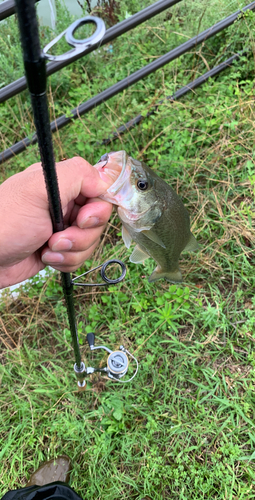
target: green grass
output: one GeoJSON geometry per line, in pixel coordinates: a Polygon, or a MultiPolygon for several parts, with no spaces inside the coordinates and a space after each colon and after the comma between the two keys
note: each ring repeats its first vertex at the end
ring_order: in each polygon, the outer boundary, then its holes
{"type": "MultiPolygon", "coordinates": [[[[254,98],[253,15],[248,15],[225,32],[127,90],[59,132],[54,138],[56,158],[81,154],[94,164],[106,150],[96,144],[137,113],[146,113],[155,103],[215,65],[245,44],[251,51],[241,61],[178,102],[162,104],[159,112],[109,146],[106,151],[124,149],[145,161],[172,185],[182,198],[191,216],[193,232],[201,246],[197,254],[184,253],[179,261],[185,281],[180,287],[162,281],[149,285],[147,278],[155,267],[151,258],[143,265],[129,264],[128,257],[132,251],[125,248],[120,236],[120,224],[115,214],[92,260],[84,265],[84,270],[113,257],[120,258],[128,264],[128,273],[124,282],[113,289],[75,290],[75,303],[82,357],[88,365],[103,364],[106,359],[101,352],[91,355],[86,344],[86,333],[92,330],[96,332],[97,343],[116,348],[123,343],[139,360],[139,372],[131,384],[117,384],[99,375],[91,377],[86,392],[77,392],[73,369],[74,360],[59,276],[51,276],[25,288],[16,301],[5,293],[0,306],[0,332],[2,344],[0,375],[1,428],[0,433],[0,492],[24,486],[31,473],[44,460],[66,452],[72,459],[71,485],[83,499],[188,500],[249,500],[255,497],[255,411],[254,388],[255,380],[254,217],[255,213],[254,126],[254,98]]],[[[51,77],[49,98],[52,119],[122,78],[238,8],[239,2],[205,2],[179,3],[170,11],[174,16],[161,15],[113,43],[113,54],[102,51],[79,62],[51,77]]],[[[27,97],[24,93],[1,107],[2,149],[32,132],[31,111],[27,97]]],[[[39,159],[35,146],[0,168],[1,180],[39,159]]],[[[120,18],[139,9],[134,2],[121,2],[120,18]]]]}

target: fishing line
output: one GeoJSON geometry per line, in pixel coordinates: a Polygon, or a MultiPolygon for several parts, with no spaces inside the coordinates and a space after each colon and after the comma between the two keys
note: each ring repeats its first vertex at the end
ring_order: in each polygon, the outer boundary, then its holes
{"type": "MultiPolygon", "coordinates": [[[[40,46],[38,25],[34,0],[15,0],[21,40],[26,77],[32,105],[43,171],[49,203],[49,209],[52,221],[53,233],[64,230],[64,223],[54,157],[46,91],[47,82],[46,71],[46,60],[61,61],[66,61],[78,55],[88,48],[97,45],[103,39],[105,32],[105,26],[103,21],[96,17],[88,16],[73,23],[65,30],[41,50],[40,46]],[[90,37],[80,40],[74,37],[76,30],[81,26],[88,23],[96,25],[96,30],[90,37]],[[54,55],[47,53],[64,35],[67,42],[72,48],[63,54],[59,55],[54,55]]],[[[86,376],[96,371],[104,372],[109,378],[119,381],[128,371],[128,355],[137,362],[137,367],[135,373],[130,380],[136,375],[138,367],[138,361],[122,346],[115,352],[104,346],[94,346],[95,334],[88,334],[87,339],[91,350],[98,349],[106,350],[109,354],[106,368],[100,368],[86,367],[81,358],[73,296],[73,286],[91,286],[114,285],[123,280],[126,274],[126,267],[121,261],[114,259],[86,272],[76,278],[72,279],[70,273],[61,272],[61,278],[67,311],[75,358],[74,371],[77,378],[79,388],[86,388],[86,376]],[[101,267],[101,276],[104,282],[95,284],[76,282],[76,280],[101,267]],[[106,270],[112,264],[116,264],[121,267],[121,274],[118,278],[112,279],[108,276],[106,270]]]]}
{"type": "Polygon", "coordinates": [[[51,21],[52,29],[55,30],[56,24],[56,18],[54,9],[52,0],[48,0],[49,5],[51,13],[51,21]]]}

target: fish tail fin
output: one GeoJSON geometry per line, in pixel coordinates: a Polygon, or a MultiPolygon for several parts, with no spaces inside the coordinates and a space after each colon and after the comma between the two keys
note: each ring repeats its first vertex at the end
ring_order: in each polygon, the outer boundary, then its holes
{"type": "Polygon", "coordinates": [[[197,241],[193,235],[194,234],[190,233],[190,237],[188,242],[183,251],[195,251],[199,249],[199,245],[197,241]]]}
{"type": "Polygon", "coordinates": [[[148,280],[149,282],[153,282],[158,280],[162,278],[166,279],[166,280],[174,283],[178,283],[182,282],[182,276],[181,272],[179,268],[173,271],[164,271],[161,267],[157,266],[151,275],[148,280]]]}

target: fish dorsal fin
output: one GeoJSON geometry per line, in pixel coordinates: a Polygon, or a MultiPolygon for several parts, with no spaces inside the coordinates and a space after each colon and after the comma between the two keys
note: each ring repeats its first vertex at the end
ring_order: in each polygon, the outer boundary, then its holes
{"type": "Polygon", "coordinates": [[[190,237],[188,242],[183,251],[195,251],[199,249],[199,245],[197,241],[194,236],[190,232],[190,237]]]}
{"type": "Polygon", "coordinates": [[[137,245],[136,245],[130,257],[130,262],[135,263],[141,263],[149,257],[149,255],[137,245]]]}
{"type": "Polygon", "coordinates": [[[122,225],[122,236],[124,243],[127,248],[131,248],[130,247],[132,241],[132,238],[128,231],[124,225],[122,225]]]}
{"type": "Polygon", "coordinates": [[[142,233],[148,238],[152,241],[164,248],[166,248],[166,247],[162,241],[156,233],[156,232],[151,229],[149,230],[143,230],[142,233]]]}

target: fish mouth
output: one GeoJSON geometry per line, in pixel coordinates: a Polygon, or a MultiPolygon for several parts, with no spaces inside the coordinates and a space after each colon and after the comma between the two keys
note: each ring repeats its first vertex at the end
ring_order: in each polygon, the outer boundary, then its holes
{"type": "MultiPolygon", "coordinates": [[[[145,210],[141,212],[135,213],[133,213],[121,206],[118,206],[118,210],[117,211],[121,219],[126,221],[127,222],[134,222],[138,220],[145,215],[151,210],[151,207],[149,207],[145,210]]],[[[140,230],[147,229],[149,228],[145,227],[140,230]]]]}
{"type": "Polygon", "coordinates": [[[109,160],[114,159],[119,165],[121,169],[119,174],[115,182],[108,188],[107,192],[111,195],[115,196],[121,188],[126,180],[129,176],[130,174],[129,169],[125,168],[127,167],[128,157],[127,153],[124,151],[120,151],[116,153],[110,153],[109,156],[109,160]]]}
{"type": "Polygon", "coordinates": [[[128,163],[128,155],[123,149],[122,151],[114,152],[107,153],[103,155],[94,167],[100,172],[100,177],[107,182],[112,181],[111,186],[107,190],[108,195],[114,197],[120,190],[130,174],[131,168],[128,163]]]}

